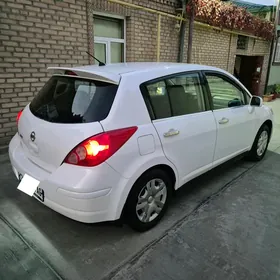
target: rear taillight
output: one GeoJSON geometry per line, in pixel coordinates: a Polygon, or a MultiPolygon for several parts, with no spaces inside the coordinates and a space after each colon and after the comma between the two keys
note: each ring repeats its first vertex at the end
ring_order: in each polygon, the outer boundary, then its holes
{"type": "Polygon", "coordinates": [[[22,110],[20,111],[19,111],[17,115],[16,120],[17,126],[18,124],[18,123],[22,114],[23,110],[22,110]]]}
{"type": "Polygon", "coordinates": [[[64,161],[64,163],[81,166],[86,166],[91,167],[96,166],[104,162],[120,149],[131,137],[137,130],[137,127],[131,127],[127,128],[114,130],[102,133],[94,136],[84,141],[73,149],[67,156],[64,161]]]}

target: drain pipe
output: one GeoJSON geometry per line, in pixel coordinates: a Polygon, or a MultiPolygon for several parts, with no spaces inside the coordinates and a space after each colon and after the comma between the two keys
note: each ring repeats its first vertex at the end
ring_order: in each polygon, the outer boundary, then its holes
{"type": "MultiPolygon", "coordinates": [[[[191,63],[192,61],[192,52],[193,38],[194,22],[194,3],[191,3],[191,14],[189,20],[189,28],[188,45],[187,62],[187,63],[191,63]]],[[[190,1],[192,0],[188,0],[190,1]]]]}
{"type": "Polygon", "coordinates": [[[267,74],[266,77],[265,86],[264,90],[263,95],[267,93],[268,85],[271,71],[273,58],[274,50],[274,46],[275,42],[274,37],[271,42],[270,51],[268,66],[267,74]]]}
{"type": "MultiPolygon", "coordinates": [[[[184,45],[185,37],[186,25],[186,21],[182,21],[180,30],[179,45],[179,49],[178,62],[181,62],[181,64],[184,60],[184,45]]],[[[181,0],[182,4],[182,16],[185,17],[186,10],[187,0],[181,0]]]]}
{"type": "MultiPolygon", "coordinates": [[[[277,45],[277,40],[278,34],[277,30],[279,18],[280,0],[276,0],[276,4],[275,19],[275,35],[272,40],[271,43],[270,49],[270,53],[268,65],[269,65],[268,67],[266,79],[264,91],[264,94],[268,93],[267,92],[269,80],[270,75],[272,66],[273,58],[276,46],[275,45],[275,41],[277,45]]],[[[273,12],[274,8],[272,5],[271,10],[271,15],[273,12]]]]}

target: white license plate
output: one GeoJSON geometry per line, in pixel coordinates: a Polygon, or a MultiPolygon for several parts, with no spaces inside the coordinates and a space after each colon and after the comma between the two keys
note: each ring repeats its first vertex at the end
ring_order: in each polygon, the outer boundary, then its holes
{"type": "Polygon", "coordinates": [[[19,185],[17,189],[18,189],[27,194],[30,196],[33,196],[36,190],[40,183],[38,180],[26,174],[22,177],[22,178],[19,185]]]}

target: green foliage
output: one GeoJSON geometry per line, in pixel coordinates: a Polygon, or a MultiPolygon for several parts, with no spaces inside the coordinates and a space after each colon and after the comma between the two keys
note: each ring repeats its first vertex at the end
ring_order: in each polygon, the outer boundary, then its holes
{"type": "Polygon", "coordinates": [[[275,85],[275,91],[278,93],[280,93],[280,84],[276,84],[278,85],[275,85]]]}

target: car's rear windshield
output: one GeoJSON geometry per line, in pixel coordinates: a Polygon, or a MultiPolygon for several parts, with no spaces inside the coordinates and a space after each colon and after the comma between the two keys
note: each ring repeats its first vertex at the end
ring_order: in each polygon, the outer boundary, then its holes
{"type": "Polygon", "coordinates": [[[58,76],[52,76],[31,102],[30,107],[31,112],[37,117],[50,122],[59,123],[86,123],[104,120],[108,115],[114,100],[118,87],[117,85],[112,84],[105,82],[74,77],[58,76]]]}

